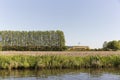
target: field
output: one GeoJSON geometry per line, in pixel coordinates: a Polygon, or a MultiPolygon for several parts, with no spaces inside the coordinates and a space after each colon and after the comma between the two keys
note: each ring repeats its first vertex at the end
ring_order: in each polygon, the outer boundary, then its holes
{"type": "Polygon", "coordinates": [[[95,55],[101,56],[105,56],[116,55],[120,55],[120,51],[2,51],[1,50],[0,55],[31,55],[35,56],[42,55],[59,55],[72,56],[97,56],[95,55]]]}

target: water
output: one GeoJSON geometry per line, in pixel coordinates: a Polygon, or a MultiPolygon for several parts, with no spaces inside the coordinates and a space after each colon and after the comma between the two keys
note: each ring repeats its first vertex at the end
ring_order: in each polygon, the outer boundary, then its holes
{"type": "Polygon", "coordinates": [[[0,70],[0,80],[120,80],[120,69],[88,69],[72,70],[69,69],[65,70],[13,70],[9,71],[5,70],[0,70]]]}

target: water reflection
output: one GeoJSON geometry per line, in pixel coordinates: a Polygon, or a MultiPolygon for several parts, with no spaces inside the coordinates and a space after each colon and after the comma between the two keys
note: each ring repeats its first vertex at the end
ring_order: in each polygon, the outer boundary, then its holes
{"type": "Polygon", "coordinates": [[[61,70],[10,70],[12,71],[4,70],[0,70],[0,80],[120,80],[120,69],[115,69],[111,68],[113,69],[109,68],[111,69],[87,69],[73,70],[69,69],[61,70]]]}

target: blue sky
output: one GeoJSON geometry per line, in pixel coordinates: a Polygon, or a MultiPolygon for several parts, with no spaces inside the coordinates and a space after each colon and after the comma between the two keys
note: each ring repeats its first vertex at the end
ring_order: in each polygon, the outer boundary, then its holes
{"type": "Polygon", "coordinates": [[[80,43],[80,45],[87,45],[91,47],[92,48],[101,48],[104,41],[116,40],[120,40],[120,0],[0,0],[0,30],[60,30],[64,31],[65,36],[66,40],[66,45],[78,45],[79,41],[80,43]]]}

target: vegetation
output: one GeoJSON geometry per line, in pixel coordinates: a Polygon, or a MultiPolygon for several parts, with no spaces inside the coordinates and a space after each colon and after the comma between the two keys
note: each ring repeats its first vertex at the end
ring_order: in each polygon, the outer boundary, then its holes
{"type": "Polygon", "coordinates": [[[76,68],[80,69],[78,68],[101,68],[116,67],[120,67],[120,55],[104,56],[83,56],[85,57],[79,56],[65,56],[61,55],[57,56],[53,55],[49,56],[46,55],[42,56],[38,56],[22,55],[16,55],[6,56],[0,55],[0,68],[3,69],[28,69],[26,68],[33,69],[63,69],[68,68],[66,69],[71,68],[76,69],[76,68]]]}
{"type": "Polygon", "coordinates": [[[120,41],[112,40],[114,41],[108,41],[110,42],[105,41],[103,45],[103,50],[114,50],[112,51],[120,50],[120,41]]]}
{"type": "Polygon", "coordinates": [[[42,56],[46,55],[50,56],[55,55],[71,56],[83,56],[81,57],[88,56],[97,56],[95,55],[101,56],[105,56],[116,55],[120,55],[120,51],[2,51],[1,50],[0,55],[7,55],[5,56],[10,55],[10,56],[13,55],[24,55],[37,56],[42,56]]]}
{"type": "Polygon", "coordinates": [[[2,50],[4,51],[8,50],[23,51],[61,51],[66,49],[65,46],[65,42],[64,33],[62,31],[56,30],[58,31],[2,31],[0,32],[2,40],[1,42],[2,50]]]}

